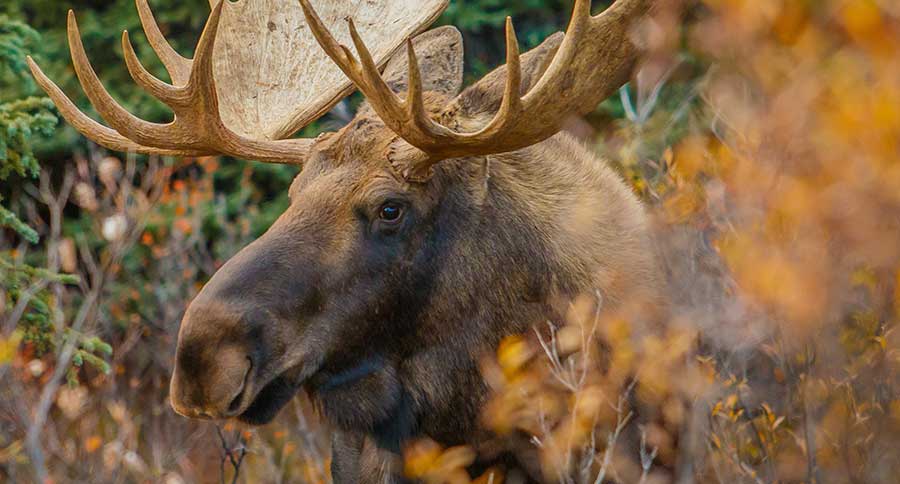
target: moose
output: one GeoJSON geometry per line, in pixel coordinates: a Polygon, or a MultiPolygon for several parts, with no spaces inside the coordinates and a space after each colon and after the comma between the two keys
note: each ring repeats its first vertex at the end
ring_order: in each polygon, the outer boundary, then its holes
{"type": "Polygon", "coordinates": [[[169,156],[225,155],[260,161],[303,165],[290,188],[290,206],[266,232],[223,265],[189,305],[180,328],[170,391],[171,406],[184,417],[266,423],[300,390],[308,391],[334,429],[332,474],[336,482],[396,482],[400,478],[391,458],[408,439],[424,435],[447,445],[476,441],[486,434],[478,415],[488,393],[478,362],[506,337],[558,316],[559,302],[586,292],[601,294],[605,311],[636,304],[650,313],[662,306],[661,275],[643,206],[615,171],[560,129],[567,116],[587,113],[628,81],[640,55],[633,28],[652,9],[652,0],[618,0],[603,12],[592,16],[590,0],[577,0],[567,28],[521,56],[512,21],[506,21],[506,64],[462,90],[462,37],[453,26],[422,32],[446,6],[446,0],[376,2],[215,0],[192,60],[180,56],[168,45],[145,0],[135,0],[147,38],[169,73],[171,84],[158,79],[142,66],[125,31],[122,41],[127,68],[137,84],[169,106],[176,116],[170,124],[149,123],[130,114],[104,89],[83,48],[74,14],[68,14],[69,40],[75,70],[84,91],[109,128],[87,116],[28,58],[31,71],[68,122],[87,137],[108,149],[169,156]],[[341,129],[311,139],[291,137],[356,88],[366,97],[352,121],[341,129]],[[355,54],[334,35],[353,43],[355,54]]]}

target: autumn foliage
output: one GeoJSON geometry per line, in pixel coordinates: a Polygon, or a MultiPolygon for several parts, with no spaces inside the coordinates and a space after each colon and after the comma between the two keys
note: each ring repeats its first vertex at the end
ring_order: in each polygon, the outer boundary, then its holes
{"type": "MultiPolygon", "coordinates": [[[[900,111],[900,8],[894,0],[704,0],[668,3],[642,31],[648,52],[637,80],[572,128],[631,183],[652,214],[673,311],[666,326],[652,331],[634,327],[629,314],[604,312],[602,297],[589,293],[571,303],[564,319],[506,339],[481,365],[491,392],[482,419],[492,435],[488,446],[448,448],[430,440],[410,442],[403,454],[405,474],[426,483],[511,482],[526,473],[549,482],[597,483],[738,482],[895,482],[900,472],[900,111]],[[505,451],[522,456],[523,468],[474,469],[473,462],[505,451]]],[[[0,237],[0,481],[27,482],[328,482],[328,433],[305,398],[299,396],[272,425],[257,430],[188,421],[173,414],[166,401],[177,327],[186,304],[223,261],[259,234],[285,204],[284,193],[295,171],[225,159],[160,160],[107,153],[82,144],[56,159],[37,158],[44,170],[35,178],[23,170],[2,183],[3,210],[41,236],[37,246],[9,228],[0,237]]],[[[485,27],[493,2],[479,2],[479,16],[454,0],[445,20],[460,25],[467,37],[484,40],[500,34],[485,27]]],[[[534,21],[532,45],[565,16],[570,3],[548,1],[512,12],[534,21]]],[[[0,121],[40,116],[40,131],[47,131],[46,103],[29,99],[25,113],[0,110],[0,121]]],[[[500,52],[478,51],[475,68],[498,64],[500,52]]],[[[15,147],[33,134],[16,124],[15,147]]],[[[33,172],[32,149],[20,149],[33,172]]],[[[340,109],[326,122],[341,123],[340,109]]]]}

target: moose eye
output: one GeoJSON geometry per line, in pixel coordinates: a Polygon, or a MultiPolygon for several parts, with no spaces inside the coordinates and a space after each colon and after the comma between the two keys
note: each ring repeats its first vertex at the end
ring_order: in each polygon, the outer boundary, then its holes
{"type": "Polygon", "coordinates": [[[380,207],[379,216],[380,220],[387,223],[397,223],[402,218],[403,212],[403,206],[395,202],[388,202],[380,207]]]}

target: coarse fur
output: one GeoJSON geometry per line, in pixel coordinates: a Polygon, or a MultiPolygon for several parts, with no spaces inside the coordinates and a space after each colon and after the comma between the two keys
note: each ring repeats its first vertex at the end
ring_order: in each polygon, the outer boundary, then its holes
{"type": "MultiPolygon", "coordinates": [[[[393,459],[407,439],[425,435],[445,445],[480,442],[485,436],[478,415],[488,393],[479,370],[479,360],[493,352],[503,337],[528,331],[535,324],[560,318],[560,303],[584,293],[600,293],[605,311],[638,304],[649,315],[660,308],[660,277],[642,205],[616,173],[568,135],[562,133],[538,144],[511,153],[447,160],[436,165],[425,183],[410,182],[397,171],[397,137],[365,104],[352,122],[338,132],[321,136],[290,190],[291,205],[264,235],[241,251],[216,274],[189,307],[181,329],[171,392],[173,406],[182,414],[197,417],[234,417],[256,424],[268,422],[299,388],[307,389],[335,430],[333,464],[334,482],[389,482],[398,479],[393,459]],[[403,208],[400,222],[388,222],[379,217],[386,203],[403,208]]],[[[505,74],[501,68],[457,96],[460,82],[433,81],[426,100],[436,119],[466,130],[479,126],[498,104],[505,74]]],[[[560,38],[553,37],[523,58],[524,88],[541,73],[560,38]]],[[[424,72],[449,72],[440,66],[460,61],[458,55],[422,55],[424,72]]],[[[395,86],[404,86],[404,69],[385,69],[395,86]]],[[[447,44],[427,47],[446,54],[447,44]]]]}

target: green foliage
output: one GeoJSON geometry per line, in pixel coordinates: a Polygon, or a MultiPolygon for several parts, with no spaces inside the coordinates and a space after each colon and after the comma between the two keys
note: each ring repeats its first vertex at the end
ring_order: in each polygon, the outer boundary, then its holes
{"type": "Polygon", "coordinates": [[[39,35],[36,31],[22,22],[12,21],[5,15],[0,15],[0,65],[6,66],[13,73],[19,73],[25,70],[26,66],[24,61],[26,52],[26,48],[29,44],[37,42],[39,35]]]}
{"type": "MultiPolygon", "coordinates": [[[[23,343],[30,344],[38,357],[55,347],[54,304],[53,296],[46,288],[50,283],[76,284],[80,281],[77,276],[55,273],[47,269],[22,263],[10,252],[0,253],[0,285],[2,289],[3,307],[13,308],[25,304],[17,332],[23,343]]],[[[0,103],[0,181],[6,181],[14,177],[26,179],[38,177],[40,166],[33,150],[33,141],[38,136],[51,136],[57,123],[52,102],[48,98],[27,97],[0,103]]],[[[26,76],[25,58],[27,50],[35,45],[39,39],[37,32],[21,22],[11,20],[5,15],[0,15],[0,79],[6,85],[31,86],[30,78],[26,76]]],[[[94,353],[111,355],[112,347],[95,337],[91,338],[81,337],[75,357],[73,371],[85,361],[102,371],[109,372],[109,365],[94,353]]],[[[33,244],[39,241],[38,233],[5,207],[0,206],[0,227],[6,227],[33,244]]],[[[74,373],[70,371],[70,383],[74,373]]]]}
{"type": "MultiPolygon", "coordinates": [[[[50,136],[58,119],[52,114],[52,104],[48,99],[31,97],[0,104],[0,181],[5,181],[13,174],[23,177],[36,177],[39,171],[39,166],[31,147],[31,140],[36,135],[50,136]]],[[[0,81],[7,83],[15,79],[22,79],[22,75],[25,70],[25,50],[39,39],[37,32],[21,22],[10,20],[6,15],[0,15],[0,76],[0,81]]],[[[0,227],[9,227],[33,244],[37,242],[37,233],[21,221],[7,208],[0,206],[0,227]]]]}
{"type": "MultiPolygon", "coordinates": [[[[57,118],[51,113],[52,105],[47,99],[30,97],[0,104],[0,181],[5,181],[14,175],[21,177],[36,177],[39,172],[39,166],[31,148],[32,137],[37,134],[50,135],[57,118]]],[[[29,299],[22,321],[26,341],[34,343],[40,352],[51,346],[49,340],[52,328],[49,295],[34,285],[35,281],[61,279],[46,270],[16,263],[9,254],[0,254],[0,286],[3,290],[7,307],[15,306],[24,297],[29,299]]],[[[0,66],[3,70],[2,80],[7,81],[11,78],[21,76],[24,69],[24,49],[39,39],[37,33],[23,23],[12,21],[3,14],[0,18],[0,66]]],[[[38,243],[38,234],[7,208],[0,206],[0,227],[8,227],[31,243],[38,243]]]]}
{"type": "Polygon", "coordinates": [[[30,139],[36,134],[47,136],[51,135],[58,119],[52,114],[53,106],[51,101],[46,98],[29,97],[25,99],[14,101],[0,105],[0,180],[5,180],[12,173],[16,173],[20,176],[36,177],[39,171],[39,166],[30,146],[30,139]]]}
{"type": "MultiPolygon", "coordinates": [[[[23,177],[36,177],[39,171],[39,166],[31,148],[30,141],[35,134],[50,136],[58,119],[51,113],[52,105],[48,98],[29,98],[0,105],[0,181],[6,180],[13,174],[23,177]]],[[[32,243],[36,243],[38,239],[37,233],[21,221],[10,211],[0,205],[0,227],[9,227],[32,243]]]]}
{"type": "Polygon", "coordinates": [[[111,370],[110,365],[102,358],[112,356],[113,352],[112,346],[97,337],[88,337],[78,334],[78,347],[75,351],[72,358],[72,365],[65,376],[70,387],[78,386],[78,370],[87,364],[99,371],[105,374],[109,374],[111,370]]]}
{"type": "Polygon", "coordinates": [[[3,301],[5,307],[16,307],[23,299],[28,301],[19,326],[24,342],[32,344],[37,354],[41,354],[53,348],[53,336],[54,330],[52,309],[53,305],[51,293],[43,288],[50,283],[77,284],[80,279],[76,276],[56,273],[42,268],[37,268],[24,264],[17,263],[10,253],[0,253],[0,286],[3,290],[5,301],[3,301]]]}

